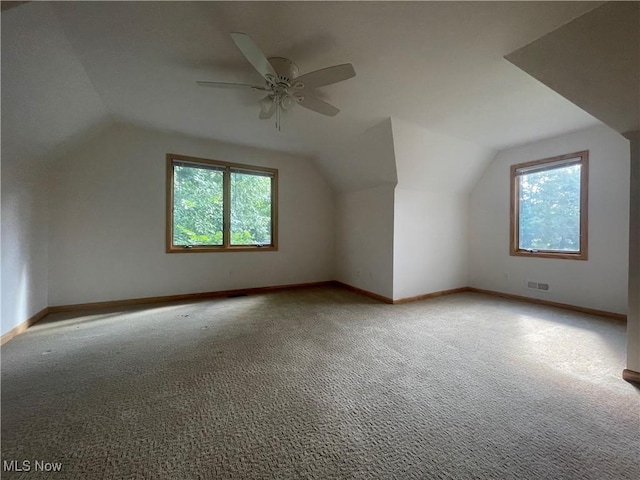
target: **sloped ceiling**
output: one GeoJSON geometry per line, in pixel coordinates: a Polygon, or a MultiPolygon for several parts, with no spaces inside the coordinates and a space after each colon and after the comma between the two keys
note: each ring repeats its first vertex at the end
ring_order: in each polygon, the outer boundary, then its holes
{"type": "Polygon", "coordinates": [[[404,189],[454,194],[464,194],[470,192],[475,182],[495,155],[495,150],[425,129],[405,121],[393,118],[392,125],[398,187],[404,189]]]}
{"type": "MultiPolygon", "coordinates": [[[[488,148],[499,149],[599,123],[592,117],[503,59],[504,55],[540,37],[599,5],[593,2],[56,2],[31,2],[2,12],[2,100],[3,134],[44,148],[107,116],[130,123],[229,142],[323,158],[321,153],[345,143],[392,116],[488,148]],[[286,56],[297,62],[302,73],[350,61],[358,72],[356,78],[322,89],[321,96],[343,110],[333,119],[297,107],[286,114],[281,133],[275,130],[272,122],[257,120],[259,93],[197,87],[196,80],[254,83],[261,80],[228,37],[231,30],[248,32],[268,56],[286,56]]],[[[359,175],[355,169],[344,176],[359,175]]]]}
{"type": "Polygon", "coordinates": [[[640,2],[611,2],[596,9],[506,56],[508,60],[621,133],[640,129],[640,2]]]}
{"type": "Polygon", "coordinates": [[[361,190],[381,185],[396,186],[398,179],[396,165],[395,147],[396,141],[392,127],[391,118],[387,118],[376,125],[340,144],[333,144],[320,153],[317,160],[318,165],[323,174],[337,191],[350,191],[361,190]]]}
{"type": "Polygon", "coordinates": [[[108,116],[107,110],[93,86],[82,65],[61,29],[51,6],[46,3],[39,4],[27,3],[2,12],[2,149],[3,159],[13,155],[22,162],[29,158],[38,158],[46,155],[55,148],[106,120],[108,116]]]}

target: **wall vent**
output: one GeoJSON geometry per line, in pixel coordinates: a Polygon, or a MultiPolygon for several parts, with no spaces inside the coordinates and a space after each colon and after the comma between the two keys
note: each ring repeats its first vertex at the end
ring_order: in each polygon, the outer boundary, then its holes
{"type": "Polygon", "coordinates": [[[527,280],[526,283],[526,288],[529,289],[534,290],[549,291],[550,287],[548,283],[542,283],[534,281],[527,280]]]}

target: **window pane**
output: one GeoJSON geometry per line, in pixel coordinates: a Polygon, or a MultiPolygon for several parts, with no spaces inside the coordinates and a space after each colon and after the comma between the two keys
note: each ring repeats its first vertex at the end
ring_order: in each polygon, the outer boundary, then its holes
{"type": "Polygon", "coordinates": [[[570,166],[533,173],[519,175],[519,248],[527,250],[547,250],[565,252],[580,252],[580,199],[581,165],[570,166]]]}
{"type": "Polygon", "coordinates": [[[230,210],[231,218],[230,245],[271,245],[272,241],[271,234],[272,228],[271,177],[258,174],[231,172],[231,206],[230,210]]]}
{"type": "Polygon", "coordinates": [[[188,245],[222,245],[223,241],[223,171],[206,168],[174,165],[173,230],[173,244],[181,246],[188,245]]]}

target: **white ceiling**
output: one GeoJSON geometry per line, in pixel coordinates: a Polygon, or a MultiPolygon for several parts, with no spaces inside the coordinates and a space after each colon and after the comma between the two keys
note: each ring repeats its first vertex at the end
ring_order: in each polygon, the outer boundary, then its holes
{"type": "MultiPolygon", "coordinates": [[[[107,115],[107,111],[62,30],[52,9],[46,4],[26,4],[2,12],[2,154],[4,158],[16,155],[24,164],[25,158],[43,157],[88,127],[92,127],[104,120],[107,115]]],[[[9,164],[3,161],[3,170],[9,164]]]]}
{"type": "MultiPolygon", "coordinates": [[[[143,2],[55,2],[52,9],[65,36],[106,111],[115,118],[155,128],[249,145],[311,155],[342,142],[391,116],[490,148],[498,149],[597,124],[595,119],[505,60],[503,56],[527,44],[601,4],[592,2],[143,2]],[[257,120],[259,92],[198,88],[196,80],[251,83],[261,81],[228,36],[232,30],[248,33],[268,56],[285,56],[297,62],[302,73],[350,61],[358,74],[355,78],[323,89],[323,97],[343,110],[333,119],[298,107],[286,114],[281,132],[276,132],[271,121],[257,120]]],[[[6,14],[18,16],[21,9],[41,9],[46,5],[31,3],[3,12],[3,29],[6,14]]],[[[56,96],[53,86],[47,94],[56,96]]],[[[54,79],[57,72],[45,73],[54,79]]],[[[3,31],[3,71],[5,50],[3,31]]]]}
{"type": "Polygon", "coordinates": [[[575,103],[621,133],[640,129],[640,2],[611,2],[591,11],[557,30],[510,54],[506,58],[517,66],[575,103]]]}

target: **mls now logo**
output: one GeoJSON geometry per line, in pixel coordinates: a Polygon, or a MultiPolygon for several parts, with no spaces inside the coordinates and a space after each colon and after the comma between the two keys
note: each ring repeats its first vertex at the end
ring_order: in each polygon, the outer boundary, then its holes
{"type": "Polygon", "coordinates": [[[28,472],[32,471],[53,472],[59,472],[62,468],[62,463],[58,462],[47,462],[39,460],[32,462],[28,460],[25,460],[21,462],[14,460],[8,461],[4,460],[2,464],[2,470],[6,472],[28,472]]]}

